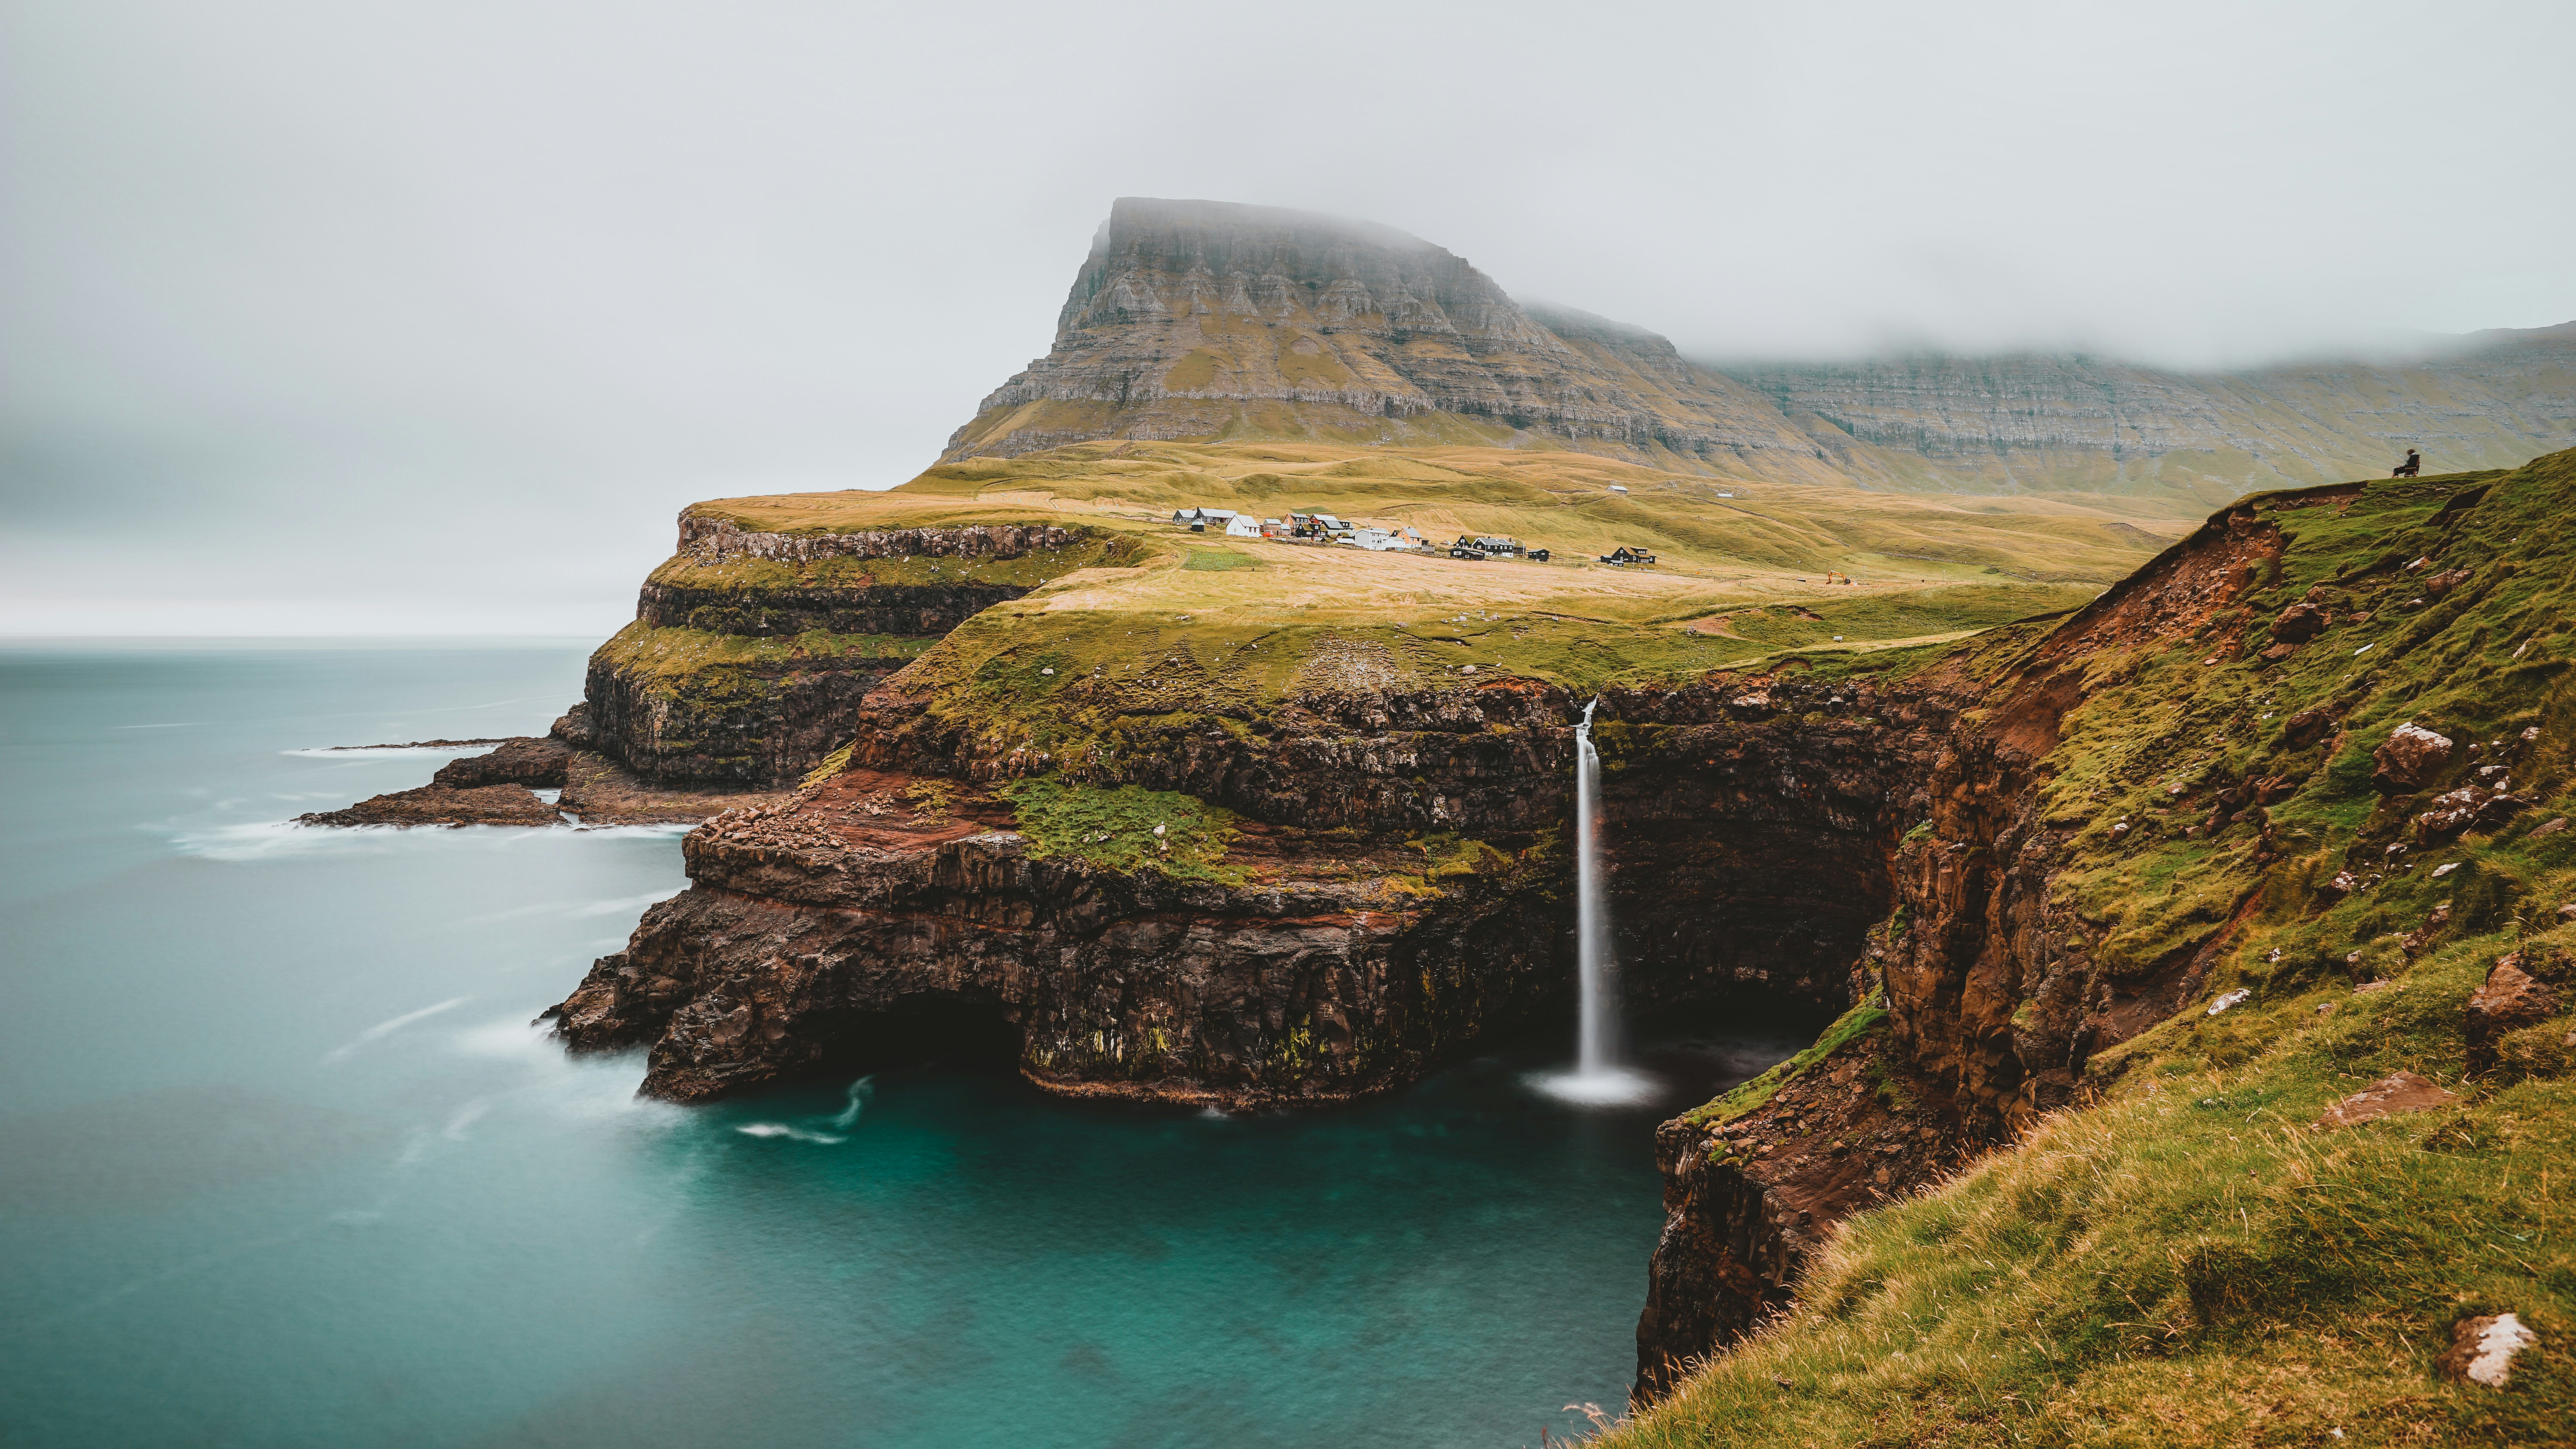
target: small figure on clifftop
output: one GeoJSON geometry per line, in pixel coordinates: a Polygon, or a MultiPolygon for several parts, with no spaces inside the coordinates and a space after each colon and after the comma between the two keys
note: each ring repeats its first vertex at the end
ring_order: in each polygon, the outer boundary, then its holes
{"type": "Polygon", "coordinates": [[[2415,477],[2419,474],[2421,461],[2418,451],[2413,448],[2409,448],[2403,461],[2392,470],[2391,477],[2415,477]]]}

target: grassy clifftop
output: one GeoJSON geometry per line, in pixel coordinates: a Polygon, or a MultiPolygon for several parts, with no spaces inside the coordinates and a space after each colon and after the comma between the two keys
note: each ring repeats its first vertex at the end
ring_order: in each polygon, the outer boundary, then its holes
{"type": "Polygon", "coordinates": [[[1079,531],[1080,544],[1017,558],[832,559],[817,563],[677,557],[654,576],[660,586],[745,592],[1005,582],[1033,591],[976,615],[925,652],[901,680],[936,716],[993,738],[996,751],[1103,747],[1137,718],[1245,720],[1293,695],[1363,695],[1522,678],[1578,690],[1678,678],[1792,649],[1855,650],[1934,641],[2082,603],[2180,532],[2179,522],[2033,499],[1933,499],[1808,486],[1724,482],[1565,451],[1469,447],[1366,450],[1314,444],[1099,444],[936,467],[897,490],[715,500],[691,511],[764,533],[827,534],[975,523],[1052,523],[1079,531]],[[1174,508],[1209,506],[1273,517],[1309,510],[1417,528],[1430,539],[1501,532],[1556,552],[1554,562],[1473,562],[1177,532],[1167,522],[1174,508]],[[1657,567],[1622,570],[1592,561],[1622,544],[1656,551],[1657,567]]]}
{"type": "Polygon", "coordinates": [[[2067,847],[2047,890],[2083,948],[2115,979],[2201,949],[2209,963],[2198,994],[2169,1021],[2094,1054],[2083,1074],[2088,1098],[1947,1184],[1851,1221],[1808,1271],[1795,1311],[1602,1440],[1611,1445],[1942,1444],[2564,1444],[2576,1438],[2576,843],[2576,625],[2576,452],[2513,471],[2251,499],[2289,539],[2277,572],[2193,637],[2101,652],[2049,762],[2041,808],[2067,847]],[[2433,1369],[2463,1319],[2510,1310],[2540,1335],[2504,1390],[2444,1381],[2433,1369]],[[2400,1070],[2428,1077],[2458,1100],[2351,1126],[2319,1125],[2329,1106],[2400,1070]],[[2392,775],[2380,750],[2405,723],[2438,732],[2452,746],[2437,762],[2392,775]],[[2507,958],[2544,988],[2518,1015],[2469,1004],[2507,958]],[[2288,610],[2308,602],[2333,621],[2311,638],[2288,610]]]}

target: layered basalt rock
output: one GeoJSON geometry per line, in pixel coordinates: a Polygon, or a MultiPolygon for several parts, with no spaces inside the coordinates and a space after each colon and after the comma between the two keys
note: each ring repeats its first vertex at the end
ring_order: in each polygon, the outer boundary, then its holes
{"type": "Polygon", "coordinates": [[[615,761],[648,785],[666,789],[768,789],[791,784],[844,743],[867,695],[933,641],[989,607],[1021,597],[1048,579],[1103,561],[1116,547],[1079,528],[1043,523],[936,526],[835,533],[757,529],[703,506],[682,513],[677,552],[641,587],[636,621],[592,656],[581,704],[557,724],[557,738],[615,761]]]}
{"type": "Polygon", "coordinates": [[[1657,335],[1573,311],[1533,314],[1461,257],[1392,229],[1301,212],[1214,202],[1120,198],[1072,285],[1052,351],[996,390],[951,440],[943,461],[1019,454],[1102,438],[1314,437],[1367,442],[1497,442],[1528,432],[1642,460],[1749,467],[1790,477],[1827,477],[1817,445],[1761,399],[1727,378],[1685,362],[1657,335]]]}
{"type": "MultiPolygon", "coordinates": [[[[787,786],[848,739],[848,724],[869,692],[907,661],[903,656],[813,652],[788,646],[774,653],[667,672],[651,667],[658,640],[649,625],[637,625],[594,656],[587,667],[584,701],[558,723],[562,739],[611,758],[648,784],[667,788],[736,789],[787,786]]],[[[679,652],[692,657],[705,647],[699,637],[680,640],[679,652]]]]}
{"type": "Polygon", "coordinates": [[[964,1049],[998,1054],[1054,1090],[1241,1104],[1338,1099],[1408,1081],[1502,1008],[1551,987],[1555,912],[1525,912],[1507,876],[1409,896],[1385,891],[1385,875],[1403,864],[1271,831],[1241,855],[1263,867],[1259,883],[1233,885],[1103,873],[1074,862],[1035,858],[1004,807],[979,794],[924,812],[905,802],[906,777],[853,770],[783,810],[731,813],[688,837],[692,890],[651,911],[625,952],[603,959],[557,1013],[561,1035],[582,1048],[653,1043],[647,1092],[695,1101],[839,1065],[964,1049]]]}
{"type": "MultiPolygon", "coordinates": [[[[1054,1090],[1252,1104],[1385,1090],[1459,1056],[1491,1028],[1569,1007],[1570,863],[1554,828],[1570,805],[1573,699],[1524,684],[1364,706],[1402,710],[1417,729],[1354,739],[1331,716],[1294,708],[1267,719],[1267,734],[1198,737],[1195,749],[1152,752],[1129,784],[1189,791],[1249,816],[1228,860],[1243,880],[1187,883],[1038,857],[989,795],[927,820],[902,803],[925,781],[972,774],[978,759],[935,754],[964,743],[900,723],[918,703],[882,695],[849,770],[782,813],[721,816],[686,843],[694,889],[650,914],[626,952],[605,959],[561,1010],[564,1036],[582,1046],[655,1044],[646,1090],[696,1100],[848,1060],[853,1023],[938,1003],[983,1012],[1031,1079],[1054,1090]],[[1431,830],[1474,836],[1469,868],[1437,872],[1406,838],[1431,830]]],[[[1862,933],[1887,907],[1886,853],[1905,813],[1945,706],[1911,699],[1894,722],[1870,714],[1885,702],[1867,687],[1783,679],[1752,695],[1720,678],[1678,692],[1619,697],[1644,718],[1599,732],[1612,762],[1605,790],[1611,893],[1629,1000],[1642,1009],[1745,996],[1847,1004],[1862,933]]]]}

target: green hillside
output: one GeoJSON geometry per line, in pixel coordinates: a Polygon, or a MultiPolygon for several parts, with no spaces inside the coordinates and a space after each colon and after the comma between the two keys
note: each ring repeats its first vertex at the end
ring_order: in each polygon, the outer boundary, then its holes
{"type": "Polygon", "coordinates": [[[2345,500],[2279,495],[2255,502],[2293,541],[2277,578],[2199,635],[2091,659],[2092,688],[2051,757],[2043,809],[2071,851],[2049,888],[2116,974],[2221,930],[2217,963],[2180,1014],[2088,1062],[2089,1097],[1943,1185],[1851,1220],[1809,1269],[1794,1310],[1600,1442],[1620,1446],[1835,1444],[2566,1444],[2576,1436],[2576,841],[2576,686],[2576,453],[2560,453],[2506,476],[2381,482],[2345,500]],[[2503,1390],[2446,1381],[2432,1370],[2461,1320],[2505,1310],[2540,1334],[2503,1390]],[[2329,1106],[2400,1070],[2431,1078],[2457,1102],[2350,1126],[2319,1125],[2329,1106]],[[2468,1001],[2508,957],[2554,1003],[2473,1040],[2468,1001]],[[2374,781],[2374,752],[2410,721],[2454,742],[2447,761],[2416,778],[2374,781]],[[2283,660],[2264,659],[2282,610],[2312,598],[2337,622],[2283,660]],[[2505,802],[2440,826],[2437,811],[2500,794],[2505,802]]]}

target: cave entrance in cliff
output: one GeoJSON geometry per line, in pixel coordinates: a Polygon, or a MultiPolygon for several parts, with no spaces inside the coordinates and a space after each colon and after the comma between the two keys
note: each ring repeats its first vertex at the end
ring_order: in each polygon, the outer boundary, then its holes
{"type": "Polygon", "coordinates": [[[827,1058],[833,1071],[867,1071],[933,1064],[970,1069],[1016,1071],[1023,1047],[1023,1030],[1001,1002],[954,992],[925,992],[903,997],[881,1010],[849,1013],[828,1032],[827,1058]]]}

